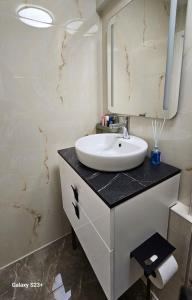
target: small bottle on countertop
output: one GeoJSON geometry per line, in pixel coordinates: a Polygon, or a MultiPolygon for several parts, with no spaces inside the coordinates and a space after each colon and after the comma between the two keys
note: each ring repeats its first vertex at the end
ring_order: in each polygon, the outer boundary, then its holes
{"type": "Polygon", "coordinates": [[[107,126],[108,128],[109,124],[109,116],[107,114],[105,117],[105,126],[107,126]]]}
{"type": "Polygon", "coordinates": [[[110,124],[113,124],[113,116],[111,114],[109,117],[109,125],[107,126],[110,126],[110,124]]]}
{"type": "Polygon", "coordinates": [[[158,147],[156,145],[151,152],[151,155],[150,160],[152,164],[156,166],[160,164],[160,159],[161,153],[158,147]]]}

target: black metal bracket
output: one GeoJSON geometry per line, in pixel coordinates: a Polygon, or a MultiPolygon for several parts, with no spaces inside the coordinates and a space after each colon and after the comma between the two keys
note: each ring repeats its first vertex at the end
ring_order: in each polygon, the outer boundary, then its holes
{"type": "Polygon", "coordinates": [[[176,248],[173,246],[165,239],[158,233],[156,233],[153,235],[134,250],[131,252],[130,257],[134,257],[144,270],[144,273],[146,277],[153,275],[155,271],[158,267],[168,256],[172,254],[172,253],[176,248]],[[150,258],[155,255],[157,257],[155,261],[154,261],[149,264],[148,262],[150,258]]]}
{"type": "Polygon", "coordinates": [[[151,282],[149,278],[150,274],[151,275],[155,277],[155,271],[159,266],[166,258],[172,254],[172,253],[176,248],[173,246],[165,239],[158,233],[156,233],[153,235],[134,250],[130,253],[130,257],[136,259],[136,260],[144,270],[144,274],[147,279],[147,291],[146,300],[150,300],[150,290],[151,282]]]}

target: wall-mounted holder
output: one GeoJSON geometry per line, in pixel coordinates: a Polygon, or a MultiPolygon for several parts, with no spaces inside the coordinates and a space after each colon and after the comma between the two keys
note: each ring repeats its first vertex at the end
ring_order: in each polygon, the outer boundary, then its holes
{"type": "Polygon", "coordinates": [[[131,258],[135,258],[136,260],[141,266],[144,270],[144,274],[147,279],[147,287],[146,300],[150,300],[150,296],[151,282],[149,278],[150,275],[156,277],[156,276],[155,272],[160,265],[165,261],[165,259],[169,257],[176,248],[173,246],[165,239],[158,233],[156,233],[153,235],[134,250],[131,252],[130,256],[131,258]]]}

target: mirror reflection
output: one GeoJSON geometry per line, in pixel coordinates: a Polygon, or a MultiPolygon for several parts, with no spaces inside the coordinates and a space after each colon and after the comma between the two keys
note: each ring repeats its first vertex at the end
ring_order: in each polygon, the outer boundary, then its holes
{"type": "MultiPolygon", "coordinates": [[[[170,1],[158,0],[134,0],[129,2],[126,6],[113,16],[108,27],[108,108],[110,112],[135,116],[140,116],[162,118],[165,116],[164,106],[165,96],[165,80],[167,87],[166,87],[168,106],[165,117],[170,118],[174,117],[177,111],[179,95],[179,89],[182,60],[187,1],[175,1],[177,11],[175,23],[171,25],[173,34],[173,53],[167,57],[168,46],[171,39],[168,35],[170,27],[170,1]],[[169,75],[165,73],[168,65],[171,72],[169,75]]],[[[174,16],[171,17],[173,22],[174,16]]]]}

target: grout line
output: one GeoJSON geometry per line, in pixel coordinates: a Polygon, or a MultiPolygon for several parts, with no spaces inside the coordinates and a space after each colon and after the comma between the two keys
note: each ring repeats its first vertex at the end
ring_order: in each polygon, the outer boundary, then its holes
{"type": "MultiPolygon", "coordinates": [[[[98,231],[98,230],[95,226],[91,219],[90,219],[82,206],[80,204],[80,209],[81,209],[88,220],[89,222],[92,226],[96,232],[99,237],[102,241],[109,252],[112,253],[114,249],[109,248],[111,247],[111,246],[107,244],[107,243],[103,238],[98,231]]],[[[83,226],[82,224],[81,227],[83,226]]]]}

